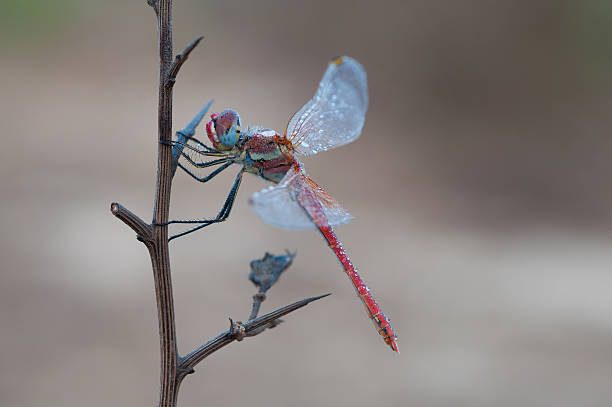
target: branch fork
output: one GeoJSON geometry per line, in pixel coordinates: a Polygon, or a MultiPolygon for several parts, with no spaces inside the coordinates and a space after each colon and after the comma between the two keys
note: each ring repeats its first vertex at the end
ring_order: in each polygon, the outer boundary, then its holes
{"type": "Polygon", "coordinates": [[[176,55],[174,60],[169,70],[165,83],[166,87],[172,87],[176,81],[176,78],[181,68],[184,63],[188,58],[190,54],[201,41],[205,37],[201,36],[187,45],[184,50],[176,55]]]}

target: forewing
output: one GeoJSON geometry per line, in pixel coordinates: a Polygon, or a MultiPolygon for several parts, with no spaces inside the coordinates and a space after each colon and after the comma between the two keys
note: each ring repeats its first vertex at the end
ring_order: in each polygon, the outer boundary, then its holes
{"type": "Polygon", "coordinates": [[[278,185],[271,186],[254,194],[249,200],[252,208],[265,222],[286,229],[312,229],[316,227],[315,222],[319,224],[326,223],[331,226],[336,226],[349,222],[353,217],[334,199],[303,173],[299,167],[292,167],[278,185]],[[319,216],[313,211],[314,207],[323,209],[323,216],[319,216]]]}
{"type": "Polygon", "coordinates": [[[363,126],[368,105],[367,78],[364,68],[357,61],[349,57],[344,56],[333,59],[330,63],[320,83],[315,96],[300,109],[291,119],[287,128],[287,138],[293,142],[297,152],[303,155],[310,155],[352,142],[359,137],[363,126]]]}

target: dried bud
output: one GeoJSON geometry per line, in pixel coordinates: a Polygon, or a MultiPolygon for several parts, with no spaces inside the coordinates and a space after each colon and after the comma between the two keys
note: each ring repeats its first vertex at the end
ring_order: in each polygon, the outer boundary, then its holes
{"type": "Polygon", "coordinates": [[[287,250],[286,254],[277,256],[266,252],[265,256],[261,259],[251,261],[250,265],[251,271],[248,278],[260,289],[260,293],[264,293],[274,285],[282,273],[291,265],[296,253],[297,252],[292,253],[287,250]]]}

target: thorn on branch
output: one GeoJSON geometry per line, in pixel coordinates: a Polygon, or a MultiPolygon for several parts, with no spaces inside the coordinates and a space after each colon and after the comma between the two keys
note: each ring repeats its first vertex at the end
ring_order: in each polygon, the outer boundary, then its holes
{"type": "Polygon", "coordinates": [[[252,320],[242,323],[235,323],[230,317],[230,330],[223,332],[216,337],[205,343],[184,357],[180,358],[179,369],[192,369],[202,360],[211,354],[237,339],[236,335],[252,336],[251,333],[276,321],[281,317],[305,306],[312,302],[332,294],[326,294],[318,296],[303,299],[252,320]]]}
{"type": "Polygon", "coordinates": [[[165,82],[165,86],[169,88],[173,86],[176,81],[176,78],[180,69],[185,61],[188,59],[189,55],[193,50],[200,42],[204,38],[205,37],[201,36],[196,39],[187,45],[185,49],[181,52],[176,55],[174,60],[171,65],[165,82]]]}
{"type": "Polygon", "coordinates": [[[285,315],[303,307],[314,301],[319,300],[332,294],[330,293],[322,295],[308,298],[298,301],[257,318],[248,321],[243,323],[245,330],[247,334],[256,329],[262,326],[266,325],[275,320],[285,315]]]}

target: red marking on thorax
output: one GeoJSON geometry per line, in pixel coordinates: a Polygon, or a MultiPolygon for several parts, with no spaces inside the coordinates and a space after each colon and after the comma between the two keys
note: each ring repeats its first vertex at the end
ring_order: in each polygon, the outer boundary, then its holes
{"type": "Polygon", "coordinates": [[[252,137],[246,142],[245,147],[250,151],[259,154],[266,154],[274,152],[277,148],[276,143],[264,137],[252,137]]]}
{"type": "Polygon", "coordinates": [[[273,151],[281,146],[285,147],[284,150],[293,150],[291,143],[282,137],[277,134],[273,136],[266,136],[259,134],[254,134],[249,138],[245,144],[245,147],[249,149],[258,153],[268,153],[273,151]]]}
{"type": "Polygon", "coordinates": [[[264,174],[280,174],[284,175],[295,161],[293,154],[282,141],[283,138],[270,131],[273,135],[265,135],[257,133],[248,138],[244,146],[250,157],[253,161],[253,166],[262,170],[264,174]]]}

